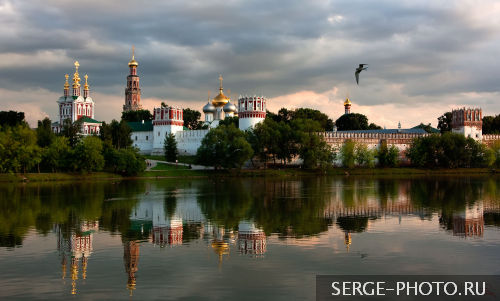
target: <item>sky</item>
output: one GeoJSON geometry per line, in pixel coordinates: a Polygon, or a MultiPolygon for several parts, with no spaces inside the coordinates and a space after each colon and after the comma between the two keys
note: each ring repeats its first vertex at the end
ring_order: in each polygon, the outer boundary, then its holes
{"type": "Polygon", "coordinates": [[[318,1],[314,0],[254,1],[223,0],[182,1],[93,0],[79,1],[47,0],[0,0],[0,110],[25,111],[27,121],[33,126],[46,116],[57,121],[57,99],[63,94],[64,74],[74,72],[73,61],[78,60],[80,64],[80,75],[88,74],[91,94],[96,104],[95,119],[106,121],[120,118],[132,45],[136,47],[135,56],[141,81],[143,107],[150,109],[163,103],[201,111],[209,91],[212,98],[218,93],[219,73],[224,77],[224,90],[233,100],[240,95],[264,95],[269,99],[268,108],[275,112],[284,107],[291,109],[305,107],[321,110],[335,120],[344,113],[343,102],[348,95],[353,103],[352,112],[365,114],[371,122],[394,129],[400,121],[403,128],[415,126],[421,122],[437,126],[437,118],[445,112],[458,107],[482,107],[484,116],[500,114],[500,61],[498,57],[500,46],[500,2],[496,0],[469,1],[351,0],[318,1]],[[361,63],[367,63],[369,68],[361,73],[359,86],[355,83],[354,70],[361,63]]]}

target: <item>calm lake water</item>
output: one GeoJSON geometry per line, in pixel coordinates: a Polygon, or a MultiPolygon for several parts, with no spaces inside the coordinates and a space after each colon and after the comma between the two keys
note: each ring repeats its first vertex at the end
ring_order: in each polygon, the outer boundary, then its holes
{"type": "Polygon", "coordinates": [[[338,178],[312,177],[293,179],[207,179],[100,182],[88,183],[0,184],[0,299],[77,299],[248,300],[315,300],[315,274],[500,274],[500,177],[484,177],[423,177],[410,179],[342,177],[338,178]]]}

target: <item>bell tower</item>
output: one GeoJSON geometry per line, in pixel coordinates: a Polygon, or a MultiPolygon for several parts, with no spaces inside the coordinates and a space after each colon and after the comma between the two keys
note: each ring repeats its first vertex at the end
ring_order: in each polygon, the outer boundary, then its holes
{"type": "Polygon", "coordinates": [[[139,84],[139,76],[137,75],[137,71],[138,63],[135,59],[135,49],[132,45],[132,57],[128,64],[130,73],[127,77],[127,86],[125,90],[125,103],[123,107],[123,111],[134,111],[142,109],[141,102],[140,103],[141,90],[139,84]]]}

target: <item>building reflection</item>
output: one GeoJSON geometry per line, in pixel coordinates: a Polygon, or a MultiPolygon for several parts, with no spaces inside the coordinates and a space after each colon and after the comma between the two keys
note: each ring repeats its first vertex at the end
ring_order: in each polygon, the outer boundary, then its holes
{"type": "Polygon", "coordinates": [[[87,268],[88,260],[93,250],[93,233],[97,231],[99,226],[97,219],[96,221],[84,221],[80,222],[77,228],[66,231],[65,225],[56,224],[55,229],[57,233],[58,241],[58,250],[61,258],[62,274],[62,279],[66,279],[66,275],[68,262],[70,263],[71,285],[72,286],[71,293],[73,295],[77,294],[77,281],[79,278],[81,263],[81,276],[84,281],[87,277],[87,268]]]}
{"type": "MultiPolygon", "coordinates": [[[[440,224],[445,226],[447,233],[464,238],[483,238],[485,225],[489,219],[492,224],[498,225],[498,202],[476,200],[466,204],[460,201],[446,200],[431,205],[410,195],[410,187],[405,184],[392,185],[366,181],[336,180],[331,182],[327,192],[319,185],[305,184],[299,181],[286,184],[277,181],[276,185],[256,182],[266,187],[263,198],[254,198],[249,191],[258,190],[253,186],[239,185],[239,189],[247,189],[243,199],[215,196],[194,186],[180,193],[175,190],[164,191],[152,189],[146,194],[139,194],[139,200],[122,210],[123,218],[119,221],[123,227],[118,227],[122,237],[124,270],[127,276],[126,287],[131,296],[138,287],[137,278],[139,273],[140,251],[141,243],[168,252],[194,241],[202,242],[211,256],[210,263],[221,268],[224,262],[226,266],[232,252],[254,258],[268,254],[268,238],[266,233],[278,238],[302,238],[300,243],[308,246],[314,243],[309,237],[336,227],[339,231],[334,233],[338,242],[343,242],[347,252],[354,250],[358,234],[369,230],[373,223],[382,218],[392,218],[413,217],[430,220],[439,214],[440,224]]],[[[76,294],[79,281],[86,279],[88,262],[93,250],[93,233],[99,229],[98,221],[81,221],[73,228],[65,224],[56,226],[63,279],[71,278],[71,293],[76,294]]],[[[103,229],[106,220],[102,219],[100,224],[103,229]]]]}
{"type": "Polygon", "coordinates": [[[132,296],[134,291],[136,287],[136,278],[135,274],[138,270],[139,257],[140,253],[140,243],[137,241],[130,241],[123,244],[124,248],[124,257],[123,255],[124,260],[125,270],[128,276],[127,281],[127,288],[129,291],[130,296],[132,296]]]}
{"type": "Polygon", "coordinates": [[[231,241],[232,237],[231,232],[226,235],[226,232],[223,226],[213,226],[208,223],[207,227],[213,231],[207,231],[208,233],[212,233],[211,247],[218,257],[218,263],[220,268],[222,264],[224,255],[229,255],[230,251],[230,246],[229,242],[231,241]]]}
{"type": "Polygon", "coordinates": [[[476,203],[471,206],[467,206],[462,212],[453,212],[453,235],[463,237],[482,237],[484,232],[484,209],[482,203],[476,203]]]}
{"type": "Polygon", "coordinates": [[[266,251],[267,246],[266,241],[266,236],[263,230],[256,227],[254,223],[248,222],[240,222],[238,229],[238,251],[244,254],[263,255],[266,251]]]}

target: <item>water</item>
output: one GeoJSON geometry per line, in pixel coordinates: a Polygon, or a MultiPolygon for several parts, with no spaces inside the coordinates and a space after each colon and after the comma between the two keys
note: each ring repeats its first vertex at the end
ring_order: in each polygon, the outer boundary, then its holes
{"type": "Polygon", "coordinates": [[[500,274],[500,177],[451,177],[439,178],[421,177],[412,179],[351,177],[347,178],[308,177],[293,179],[213,179],[126,181],[118,182],[1,184],[0,190],[0,299],[64,299],[71,297],[88,300],[103,299],[221,300],[314,300],[316,274],[500,274]]]}

